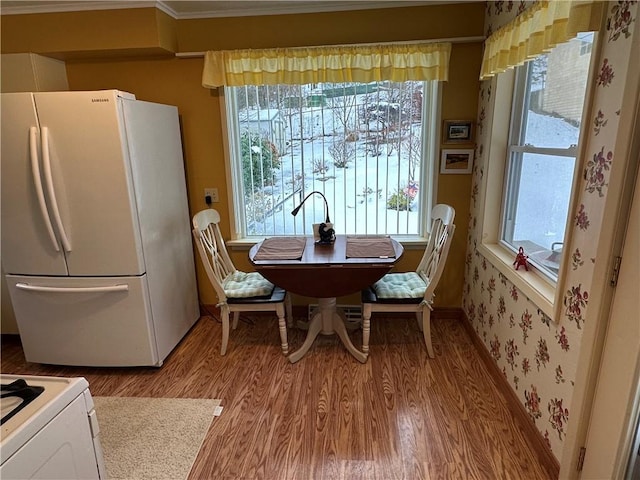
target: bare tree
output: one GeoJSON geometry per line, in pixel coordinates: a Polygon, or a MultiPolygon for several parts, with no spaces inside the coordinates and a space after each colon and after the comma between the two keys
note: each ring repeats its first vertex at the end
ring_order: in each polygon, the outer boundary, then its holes
{"type": "Polygon", "coordinates": [[[356,95],[352,94],[351,95],[347,95],[332,97],[329,99],[330,107],[333,111],[334,119],[337,120],[341,128],[340,133],[344,132],[345,136],[349,134],[353,129],[355,125],[356,115],[356,95]]]}
{"type": "Polygon", "coordinates": [[[422,159],[422,142],[420,136],[413,132],[411,132],[408,136],[402,139],[401,147],[404,155],[409,160],[409,180],[414,181],[416,180],[416,169],[420,166],[422,159]]]}

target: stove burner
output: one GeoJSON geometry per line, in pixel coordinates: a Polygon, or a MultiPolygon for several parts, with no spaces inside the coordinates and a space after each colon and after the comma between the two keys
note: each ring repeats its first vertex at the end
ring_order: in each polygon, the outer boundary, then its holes
{"type": "Polygon", "coordinates": [[[3,399],[2,404],[2,417],[0,420],[0,425],[2,425],[16,414],[23,408],[37,397],[44,391],[44,387],[38,386],[29,386],[24,379],[18,379],[9,384],[4,384],[0,385],[0,399],[3,399]],[[10,410],[5,414],[5,407],[10,410]]]}

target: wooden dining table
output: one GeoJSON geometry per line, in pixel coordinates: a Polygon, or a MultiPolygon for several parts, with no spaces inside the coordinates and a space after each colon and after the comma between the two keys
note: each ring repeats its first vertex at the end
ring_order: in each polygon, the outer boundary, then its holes
{"type": "MultiPolygon", "coordinates": [[[[278,258],[278,253],[272,256],[264,255],[267,246],[281,247],[284,252],[292,241],[286,237],[274,237],[254,245],[249,252],[249,258],[255,269],[271,282],[293,293],[318,299],[318,308],[310,321],[307,336],[302,346],[287,357],[291,363],[295,363],[307,353],[319,334],[326,335],[337,334],[346,348],[359,362],[366,363],[367,355],[356,348],[349,338],[345,324],[345,315],[336,305],[336,298],[358,292],[374,283],[391,270],[403,253],[403,248],[400,243],[386,236],[355,236],[337,235],[334,243],[327,245],[317,244],[313,237],[298,237],[296,246],[302,248],[299,258],[278,258]]],[[[284,253],[283,257],[296,257],[299,251],[289,255],[284,253]]]]}

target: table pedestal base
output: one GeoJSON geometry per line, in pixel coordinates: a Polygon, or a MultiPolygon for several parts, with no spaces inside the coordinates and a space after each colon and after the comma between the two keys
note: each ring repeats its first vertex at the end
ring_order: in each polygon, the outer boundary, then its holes
{"type": "Polygon", "coordinates": [[[336,298],[321,298],[319,301],[319,307],[309,324],[307,336],[302,346],[296,351],[291,354],[288,358],[291,363],[295,363],[303,357],[308,351],[319,334],[328,335],[337,334],[346,348],[356,359],[362,363],[366,363],[368,356],[355,348],[347,333],[344,316],[336,309],[336,298]]]}

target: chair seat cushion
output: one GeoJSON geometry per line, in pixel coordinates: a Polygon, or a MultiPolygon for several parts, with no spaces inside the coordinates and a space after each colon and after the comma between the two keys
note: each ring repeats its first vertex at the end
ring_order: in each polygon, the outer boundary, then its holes
{"type": "Polygon", "coordinates": [[[362,304],[368,303],[369,304],[382,304],[405,305],[411,305],[416,306],[420,304],[423,300],[423,298],[378,298],[375,292],[371,286],[361,291],[361,298],[362,304]]]}
{"type": "Polygon", "coordinates": [[[390,299],[423,299],[426,288],[426,284],[417,272],[408,272],[406,273],[393,273],[385,275],[373,285],[373,289],[379,300],[390,299]]]}
{"type": "Polygon", "coordinates": [[[286,291],[281,288],[276,286],[273,290],[270,295],[264,296],[253,297],[239,298],[227,298],[227,303],[230,305],[237,304],[241,304],[245,305],[250,304],[266,304],[279,303],[285,301],[286,291]]]}
{"type": "Polygon", "coordinates": [[[239,271],[236,271],[227,277],[223,282],[224,294],[229,298],[270,297],[275,285],[256,272],[252,272],[248,273],[239,271]]]}

